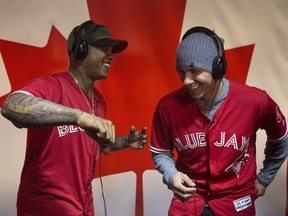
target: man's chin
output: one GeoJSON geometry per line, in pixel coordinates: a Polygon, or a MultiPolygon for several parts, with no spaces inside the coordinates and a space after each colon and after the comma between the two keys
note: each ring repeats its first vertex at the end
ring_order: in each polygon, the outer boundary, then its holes
{"type": "Polygon", "coordinates": [[[189,92],[190,95],[192,99],[197,100],[200,98],[199,94],[196,94],[192,92],[189,92]]]}
{"type": "Polygon", "coordinates": [[[102,74],[101,72],[100,79],[107,79],[108,77],[108,72],[103,72],[102,74]]]}

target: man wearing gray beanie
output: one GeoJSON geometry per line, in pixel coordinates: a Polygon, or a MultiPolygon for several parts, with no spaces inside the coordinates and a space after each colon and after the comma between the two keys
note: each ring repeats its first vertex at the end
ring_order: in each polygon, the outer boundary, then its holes
{"type": "Polygon", "coordinates": [[[163,175],[163,181],[174,194],[168,213],[169,216],[183,215],[188,216],[213,216],[256,215],[254,202],[259,196],[263,196],[269,184],[275,179],[277,172],[287,157],[288,147],[287,122],[279,107],[265,91],[225,78],[227,65],[224,50],[224,40],[216,35],[213,31],[204,27],[194,27],[185,33],[176,51],[176,69],[184,86],[161,98],[154,113],[151,138],[150,149],[156,169],[163,175]],[[265,130],[267,137],[263,167],[256,176],[256,134],[259,129],[265,130]],[[178,152],[174,162],[174,151],[178,152]]]}

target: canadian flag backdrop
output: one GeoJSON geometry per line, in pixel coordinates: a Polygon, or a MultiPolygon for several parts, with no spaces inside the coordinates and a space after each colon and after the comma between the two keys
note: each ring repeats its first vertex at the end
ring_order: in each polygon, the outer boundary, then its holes
{"type": "MultiPolygon", "coordinates": [[[[287,88],[288,78],[288,31],[287,27],[288,15],[288,2],[284,0],[224,0],[220,1],[208,0],[199,1],[193,0],[147,0],[143,1],[137,0],[89,0],[85,1],[69,0],[28,0],[22,1],[0,0],[0,107],[9,93],[20,88],[28,81],[41,75],[64,71],[68,68],[68,60],[66,52],[66,39],[73,27],[89,19],[108,27],[113,37],[128,40],[130,46],[123,52],[117,55],[109,71],[108,79],[95,82],[96,86],[104,95],[108,108],[108,119],[112,120],[116,126],[116,134],[121,135],[127,134],[131,125],[135,125],[139,129],[147,125],[150,136],[153,112],[159,99],[166,94],[181,86],[175,67],[175,50],[183,33],[191,27],[200,25],[213,29],[225,39],[225,47],[228,64],[227,77],[265,89],[279,105],[283,113],[287,116],[288,112],[287,88]]],[[[163,216],[167,214],[172,194],[162,182],[161,175],[155,170],[147,145],[143,151],[126,150],[113,153],[107,156],[102,155],[97,162],[93,187],[96,215],[104,215],[103,192],[106,202],[108,215],[129,216],[163,216]],[[100,176],[103,184],[101,188],[100,176]]],[[[26,129],[18,129],[0,115],[0,215],[7,216],[16,215],[16,197],[25,151],[26,129]]],[[[265,195],[256,201],[257,216],[287,216],[287,165],[285,161],[274,182],[269,186],[265,195]]],[[[257,164],[260,170],[264,158],[265,134],[260,130],[257,142],[257,164]]]]}

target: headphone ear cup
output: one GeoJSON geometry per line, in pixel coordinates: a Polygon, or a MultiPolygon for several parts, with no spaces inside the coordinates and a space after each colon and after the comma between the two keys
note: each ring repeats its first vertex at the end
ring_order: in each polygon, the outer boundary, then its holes
{"type": "Polygon", "coordinates": [[[226,73],[226,68],[227,66],[225,58],[224,58],[221,56],[216,56],[213,61],[212,66],[212,75],[215,80],[218,80],[223,78],[226,73]]]}
{"type": "Polygon", "coordinates": [[[82,39],[78,40],[80,41],[74,43],[74,45],[72,49],[73,55],[76,60],[81,60],[85,58],[87,56],[88,52],[88,45],[86,41],[82,39]]]}

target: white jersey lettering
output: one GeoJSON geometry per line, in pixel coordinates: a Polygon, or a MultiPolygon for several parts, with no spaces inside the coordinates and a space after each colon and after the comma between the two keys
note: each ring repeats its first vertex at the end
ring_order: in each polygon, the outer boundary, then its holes
{"type": "Polygon", "coordinates": [[[233,134],[230,138],[226,143],[224,146],[224,147],[228,147],[233,146],[234,149],[238,150],[238,146],[237,141],[236,134],[233,134]]]}
{"type": "MultiPolygon", "coordinates": [[[[197,147],[203,147],[207,146],[206,136],[205,136],[204,132],[199,132],[197,133],[185,134],[183,138],[178,137],[174,139],[174,144],[178,151],[186,150],[189,149],[193,149],[197,147]]],[[[235,133],[229,138],[226,137],[226,133],[221,131],[220,136],[220,141],[218,142],[214,142],[215,147],[222,147],[229,148],[231,147],[236,150],[243,151],[245,147],[245,146],[249,145],[249,141],[250,139],[251,138],[242,136],[241,139],[241,147],[237,140],[237,136],[235,133]]]]}
{"type": "Polygon", "coordinates": [[[224,145],[225,137],[225,132],[221,132],[221,137],[220,142],[215,142],[214,145],[218,147],[222,147],[224,145]]]}
{"type": "Polygon", "coordinates": [[[80,131],[84,131],[83,129],[74,125],[65,125],[61,126],[57,126],[58,132],[59,133],[59,137],[62,137],[70,133],[75,133],[79,131],[80,129],[80,131]]]}
{"type": "Polygon", "coordinates": [[[250,138],[248,137],[243,137],[242,135],[242,145],[240,149],[238,150],[242,151],[245,150],[243,149],[249,145],[249,142],[250,138]]]}
{"type": "Polygon", "coordinates": [[[240,149],[237,140],[237,136],[238,135],[234,134],[227,140],[226,138],[226,134],[225,132],[221,132],[220,137],[220,142],[214,142],[214,145],[217,147],[224,147],[229,148],[231,146],[236,150],[238,150],[243,151],[244,147],[248,145],[249,143],[250,138],[242,136],[242,141],[240,149]]]}
{"type": "Polygon", "coordinates": [[[198,133],[190,134],[186,134],[184,135],[184,139],[186,143],[184,145],[181,141],[180,138],[175,138],[174,141],[175,146],[178,150],[179,151],[190,149],[195,149],[193,148],[207,146],[207,143],[205,139],[205,135],[204,132],[200,132],[198,133]]]}

